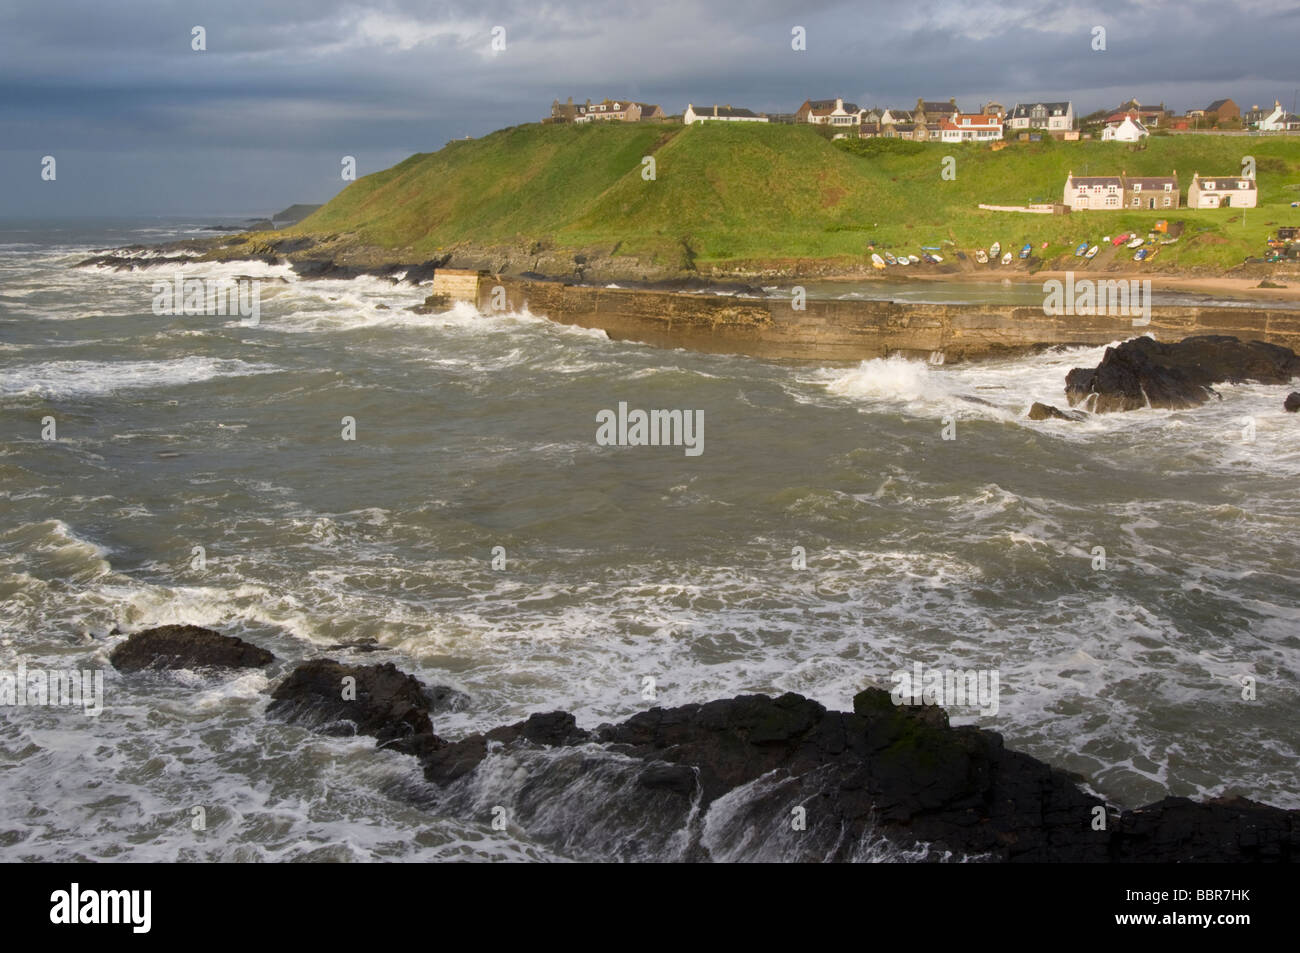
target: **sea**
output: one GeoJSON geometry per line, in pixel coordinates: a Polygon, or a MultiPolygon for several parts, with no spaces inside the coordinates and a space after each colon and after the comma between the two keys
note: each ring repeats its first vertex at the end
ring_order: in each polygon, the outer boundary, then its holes
{"type": "MultiPolygon", "coordinates": [[[[325,656],[362,664],[390,661],[425,682],[462,692],[463,704],[433,716],[436,733],[452,740],[536,713],[566,709],[587,729],[643,711],[751,693],[797,692],[840,711],[866,686],[892,687],[900,670],[996,671],[997,706],[950,708],[951,721],[1000,732],[1007,745],[1077,774],[1088,788],[1127,809],[1166,797],[1236,794],[1300,809],[1300,419],[1282,410],[1288,386],[1222,386],[1221,399],[1191,410],[1143,410],[1071,421],[1026,419],[1033,400],[1065,407],[1065,373],[1100,361],[1102,346],[948,366],[895,358],[826,366],[656,348],[523,313],[483,314],[463,302],[440,313],[414,314],[430,288],[384,278],[302,281],[285,265],[176,263],[130,272],[76,264],[113,246],[209,236],[208,221],[0,222],[0,669],[102,671],[103,711],[0,703],[0,861],[562,861],[626,858],[629,831],[606,814],[619,795],[576,779],[547,793],[547,810],[498,830],[490,808],[527,796],[529,764],[500,758],[454,799],[426,785],[415,758],[267,717],[268,690],[293,662],[325,656]],[[283,660],[265,671],[118,674],[107,656],[131,632],[173,622],[208,626],[268,648],[283,660]],[[156,313],[154,283],[182,277],[256,279],[261,316],[156,313]],[[599,414],[620,409],[679,410],[702,421],[698,454],[678,445],[614,445],[597,439],[599,414]],[[373,641],[371,653],[337,646],[373,641]]],[[[732,797],[699,820],[714,860],[782,860],[785,840],[751,825],[732,797]]],[[[1037,295],[1025,287],[898,284],[813,292],[981,302],[1037,295]]],[[[676,860],[681,831],[639,829],[639,857],[676,860]]],[[[860,860],[919,860],[926,853],[864,843],[860,860]]]]}

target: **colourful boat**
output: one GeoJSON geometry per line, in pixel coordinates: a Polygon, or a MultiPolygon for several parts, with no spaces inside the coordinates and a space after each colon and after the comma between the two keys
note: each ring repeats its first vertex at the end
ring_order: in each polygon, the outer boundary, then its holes
{"type": "Polygon", "coordinates": [[[1128,242],[1127,247],[1130,249],[1134,249],[1140,247],[1144,243],[1144,239],[1140,237],[1135,237],[1132,241],[1128,242]]]}
{"type": "Polygon", "coordinates": [[[991,260],[997,260],[1000,254],[1001,250],[1000,242],[995,242],[989,247],[989,256],[991,260]]]}
{"type": "Polygon", "coordinates": [[[942,263],[944,259],[940,255],[936,254],[931,254],[930,258],[931,257],[934,263],[942,263]]]}
{"type": "Polygon", "coordinates": [[[1013,258],[1012,254],[1009,250],[1008,252],[1004,253],[1001,259],[1001,265],[1007,265],[1011,263],[1013,258]]]}
{"type": "Polygon", "coordinates": [[[921,263],[921,259],[915,255],[909,255],[909,263],[914,265],[921,263]]]}
{"type": "Polygon", "coordinates": [[[872,267],[878,270],[882,270],[886,267],[884,259],[878,254],[874,253],[871,255],[872,267]]]}
{"type": "Polygon", "coordinates": [[[1087,259],[1091,259],[1095,257],[1099,250],[1099,245],[1093,245],[1086,253],[1084,257],[1087,259]]]}
{"type": "Polygon", "coordinates": [[[981,248],[976,251],[976,261],[981,264],[986,264],[989,260],[987,252],[981,248]]]}
{"type": "Polygon", "coordinates": [[[1032,251],[1032,244],[1026,243],[1020,251],[1019,256],[1021,260],[1028,258],[1032,251]]]}
{"type": "Polygon", "coordinates": [[[1144,261],[1148,256],[1148,249],[1142,248],[1137,251],[1133,257],[1133,261],[1144,261]]]}
{"type": "Polygon", "coordinates": [[[1084,242],[1077,246],[1075,250],[1075,256],[1078,257],[1085,255],[1088,249],[1088,243],[1084,242]]]}

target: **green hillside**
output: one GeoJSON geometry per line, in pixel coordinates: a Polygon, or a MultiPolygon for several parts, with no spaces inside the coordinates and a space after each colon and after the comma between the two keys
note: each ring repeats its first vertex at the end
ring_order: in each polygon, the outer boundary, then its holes
{"type": "Polygon", "coordinates": [[[868,242],[909,251],[947,239],[967,250],[999,240],[1006,248],[1033,241],[1036,257],[1051,260],[1084,241],[1127,230],[1147,231],[1159,216],[1185,222],[1184,239],[1162,250],[1159,269],[1220,270],[1264,251],[1264,240],[1280,224],[1300,224],[1300,210],[1288,206],[1300,198],[1300,139],[1293,137],[1156,136],[1139,148],[1100,141],[1012,143],[997,152],[984,145],[834,142],[807,126],[747,124],[605,124],[570,127],[534,124],[504,129],[478,140],[456,141],[437,153],[416,155],[388,170],[357,180],[316,213],[281,235],[333,236],[337,247],[367,248],[410,261],[465,247],[537,247],[638,258],[672,271],[690,265],[742,270],[804,259],[860,264],[868,242]],[[1177,169],[1184,191],[1194,171],[1224,175],[1239,172],[1244,154],[1256,157],[1261,207],[1243,210],[1077,213],[1053,216],[979,210],[978,204],[1019,205],[1060,200],[1066,173],[1162,175],[1177,169]],[[655,181],[644,180],[642,159],[651,154],[657,163],[655,181]],[[945,155],[956,158],[956,179],[940,176],[945,155]]]}

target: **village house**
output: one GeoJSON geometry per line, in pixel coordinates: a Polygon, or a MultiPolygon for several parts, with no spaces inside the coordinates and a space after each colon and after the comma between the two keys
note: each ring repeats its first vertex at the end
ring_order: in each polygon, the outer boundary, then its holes
{"type": "Polygon", "coordinates": [[[975,114],[958,114],[955,120],[940,120],[940,141],[947,142],[984,142],[1000,140],[1003,135],[1003,124],[1000,118],[995,115],[975,114]]]}
{"type": "Polygon", "coordinates": [[[912,112],[912,121],[924,125],[936,124],[946,119],[952,122],[960,113],[954,98],[945,102],[941,101],[926,101],[922,99],[918,99],[916,107],[912,112]]]}
{"type": "Polygon", "coordinates": [[[859,125],[863,120],[863,110],[855,104],[845,102],[841,97],[831,100],[805,101],[795,113],[795,122],[829,125],[839,127],[851,127],[859,125]]]}
{"type": "Polygon", "coordinates": [[[1188,208],[1214,208],[1237,207],[1251,208],[1257,206],[1257,188],[1255,180],[1237,175],[1201,177],[1195,172],[1188,191],[1188,208]]]}
{"type": "Polygon", "coordinates": [[[1248,115],[1254,114],[1252,125],[1260,131],[1287,131],[1300,130],[1300,118],[1285,111],[1279,101],[1275,100],[1272,110],[1261,110],[1258,106],[1254,107],[1248,115]]]}
{"type": "Polygon", "coordinates": [[[693,104],[688,104],[682,119],[685,125],[709,121],[750,122],[758,122],[767,123],[770,119],[765,115],[757,114],[747,109],[733,107],[729,105],[721,106],[704,107],[699,111],[694,110],[693,104]]]}
{"type": "Polygon", "coordinates": [[[571,96],[565,104],[561,104],[557,99],[553,101],[550,117],[542,122],[563,123],[572,123],[581,121],[591,104],[589,99],[585,105],[575,105],[571,96]]]}
{"type": "Polygon", "coordinates": [[[1105,209],[1110,210],[1120,210],[1123,191],[1123,182],[1121,176],[1091,176],[1075,177],[1071,171],[1067,177],[1064,189],[1063,204],[1073,210],[1105,209]]]}
{"type": "MultiPolygon", "coordinates": [[[[1220,121],[1240,119],[1241,115],[1239,107],[1232,99],[1220,99],[1211,103],[1202,111],[1197,111],[1202,118],[1207,115],[1215,115],[1220,121]]],[[[1187,115],[1191,116],[1194,111],[1189,110],[1187,115]]]]}
{"type": "Polygon", "coordinates": [[[1127,209],[1156,209],[1163,210],[1180,208],[1180,192],[1176,170],[1173,175],[1157,177],[1130,177],[1125,173],[1121,173],[1124,199],[1123,207],[1127,209]]]}
{"type": "Polygon", "coordinates": [[[1043,129],[1053,132],[1063,132],[1073,129],[1075,118],[1071,101],[1064,102],[1032,103],[1020,103],[1015,106],[1007,118],[1007,125],[1013,130],[1043,129]]]}
{"type": "Polygon", "coordinates": [[[1115,112],[1115,115],[1132,114],[1148,129],[1158,128],[1162,122],[1166,120],[1172,115],[1163,102],[1157,107],[1144,107],[1137,99],[1132,99],[1121,104],[1115,112]]]}
{"type": "Polygon", "coordinates": [[[1101,135],[1102,141],[1136,142],[1149,135],[1149,131],[1134,112],[1107,116],[1101,135]]]}
{"type": "Polygon", "coordinates": [[[982,114],[988,116],[996,116],[1001,120],[1006,118],[1006,112],[1002,104],[995,101],[989,101],[981,110],[982,114]]]}
{"type": "Polygon", "coordinates": [[[657,105],[606,99],[599,103],[588,105],[582,118],[574,121],[612,121],[633,122],[664,118],[663,110],[657,105]]]}
{"type": "Polygon", "coordinates": [[[870,138],[876,138],[882,136],[882,125],[878,122],[863,122],[858,127],[858,137],[863,139],[870,138]]]}

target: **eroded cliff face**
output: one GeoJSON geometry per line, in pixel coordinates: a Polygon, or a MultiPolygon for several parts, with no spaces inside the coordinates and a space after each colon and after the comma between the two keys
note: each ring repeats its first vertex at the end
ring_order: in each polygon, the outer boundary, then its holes
{"type": "Polygon", "coordinates": [[[613,289],[485,275],[479,281],[477,306],[482,310],[524,310],[563,323],[604,330],[611,338],[720,353],[736,353],[766,358],[820,361],[857,361],[897,354],[954,362],[1035,350],[1058,345],[1099,345],[1148,333],[1168,341],[1211,332],[1300,348],[1300,312],[1281,309],[1152,306],[1150,324],[1135,324],[1134,317],[1109,315],[1046,315],[1041,307],[985,305],[912,304],[881,301],[808,299],[803,310],[796,310],[789,300],[633,289],[613,289]]]}

